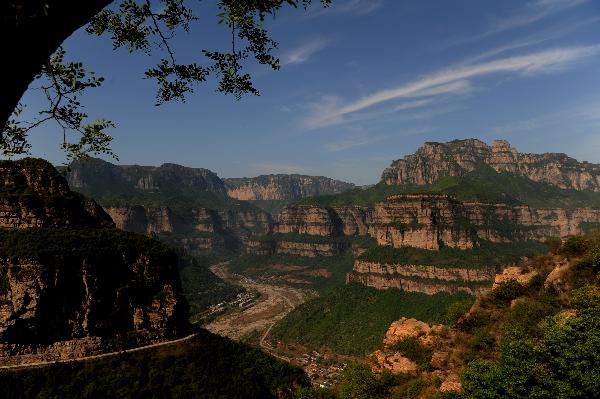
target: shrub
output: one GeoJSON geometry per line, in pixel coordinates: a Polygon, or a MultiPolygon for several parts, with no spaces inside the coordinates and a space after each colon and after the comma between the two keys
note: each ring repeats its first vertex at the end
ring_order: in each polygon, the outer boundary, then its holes
{"type": "Polygon", "coordinates": [[[495,344],[495,339],[485,327],[480,327],[475,330],[473,335],[471,339],[471,346],[474,350],[483,351],[489,351],[493,349],[495,344]]]}
{"type": "Polygon", "coordinates": [[[389,349],[399,352],[417,364],[420,369],[425,370],[430,368],[430,363],[432,354],[432,350],[422,345],[417,337],[405,337],[392,345],[389,349]]]}
{"type": "Polygon", "coordinates": [[[545,241],[544,243],[548,248],[549,252],[553,253],[554,254],[558,253],[562,245],[562,240],[559,238],[553,237],[555,238],[550,238],[545,241]]]}
{"type": "Polygon", "coordinates": [[[385,373],[378,377],[371,370],[368,366],[361,364],[352,364],[342,374],[339,389],[339,399],[376,399],[384,397],[394,380],[389,378],[385,373]]]}
{"type": "Polygon", "coordinates": [[[490,321],[490,315],[488,312],[481,310],[477,310],[466,317],[460,324],[460,329],[465,332],[471,332],[480,327],[489,325],[490,321]]]}
{"type": "Polygon", "coordinates": [[[587,248],[587,243],[584,237],[580,236],[572,236],[565,240],[563,244],[561,249],[561,253],[570,256],[578,256],[583,255],[587,248]]]}
{"type": "Polygon", "coordinates": [[[474,299],[464,299],[466,300],[457,301],[448,306],[446,313],[446,322],[450,325],[454,325],[462,316],[468,312],[474,303],[474,299]]]}
{"type": "Polygon", "coordinates": [[[498,286],[491,292],[490,297],[495,304],[501,306],[505,305],[509,302],[526,293],[526,287],[522,284],[515,280],[511,279],[503,283],[498,286]]]}

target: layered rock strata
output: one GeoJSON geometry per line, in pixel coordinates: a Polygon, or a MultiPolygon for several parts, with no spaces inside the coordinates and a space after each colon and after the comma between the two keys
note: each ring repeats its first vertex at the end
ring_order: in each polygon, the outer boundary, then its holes
{"type": "Polygon", "coordinates": [[[488,291],[498,269],[489,267],[476,269],[455,267],[439,267],[428,265],[384,264],[357,260],[354,264],[353,270],[347,274],[347,283],[358,283],[380,289],[397,288],[405,291],[422,292],[431,295],[441,292],[456,293],[460,292],[478,296],[488,291]]]}
{"type": "Polygon", "coordinates": [[[182,296],[176,254],[156,240],[115,229],[111,218],[95,203],[70,190],[66,181],[50,163],[38,159],[0,162],[0,206],[5,217],[0,226],[3,230],[0,236],[0,365],[80,357],[110,350],[115,345],[133,345],[159,341],[182,334],[187,327],[187,303],[182,296]]]}
{"type": "Polygon", "coordinates": [[[354,184],[349,183],[320,176],[310,176],[294,174],[289,175],[285,174],[278,174],[276,175],[264,175],[252,178],[238,178],[224,179],[229,196],[241,200],[298,200],[310,196],[334,194],[349,190],[355,188],[354,184]]]}
{"type": "Polygon", "coordinates": [[[293,233],[332,237],[350,235],[371,235],[379,245],[389,245],[395,247],[409,246],[432,250],[436,250],[444,246],[465,249],[472,248],[480,239],[498,243],[531,240],[542,241],[549,237],[563,236],[585,233],[587,225],[600,225],[600,209],[580,208],[569,210],[558,208],[537,209],[522,205],[492,204],[473,202],[461,202],[447,195],[429,194],[405,194],[391,197],[370,208],[354,206],[342,207],[327,207],[300,205],[284,207],[278,215],[278,221],[273,228],[274,233],[293,233]]]}
{"type": "Polygon", "coordinates": [[[114,225],[111,219],[97,203],[70,190],[66,181],[50,163],[40,159],[27,158],[17,161],[0,161],[0,228],[22,228],[55,226],[82,227],[110,227],[114,225]]]}
{"type": "Polygon", "coordinates": [[[321,243],[275,240],[248,240],[246,243],[246,252],[255,255],[287,255],[309,257],[327,256],[328,257],[341,255],[352,249],[351,245],[344,243],[330,242],[332,243],[321,243]]]}
{"type": "Polygon", "coordinates": [[[506,141],[502,140],[496,140],[491,147],[478,139],[468,139],[464,140],[455,140],[447,143],[427,142],[414,153],[392,163],[382,174],[382,181],[391,185],[413,184],[418,185],[425,185],[432,184],[442,177],[449,176],[461,176],[473,170],[479,165],[484,164],[491,167],[498,172],[507,172],[526,177],[534,181],[548,183],[561,188],[584,190],[600,191],[600,165],[584,162],[580,162],[561,153],[528,154],[519,152],[506,141]]]}

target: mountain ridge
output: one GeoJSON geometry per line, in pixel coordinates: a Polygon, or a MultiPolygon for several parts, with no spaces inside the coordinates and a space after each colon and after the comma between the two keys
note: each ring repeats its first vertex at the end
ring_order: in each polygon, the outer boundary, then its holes
{"type": "Polygon", "coordinates": [[[413,153],[395,161],[383,171],[381,181],[386,184],[391,185],[413,184],[420,185],[432,184],[441,177],[448,176],[461,176],[475,169],[477,164],[486,164],[498,172],[506,172],[527,177],[532,181],[549,183],[563,189],[600,191],[600,165],[585,162],[580,162],[562,153],[546,153],[540,154],[520,153],[505,140],[495,140],[491,146],[478,139],[462,139],[444,143],[434,142],[427,142],[413,153]]]}

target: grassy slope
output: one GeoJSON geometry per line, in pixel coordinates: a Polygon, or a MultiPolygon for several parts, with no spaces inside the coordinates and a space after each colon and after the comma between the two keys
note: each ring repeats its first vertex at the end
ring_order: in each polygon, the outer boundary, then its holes
{"type": "Polygon", "coordinates": [[[183,254],[179,254],[179,263],[183,292],[190,306],[190,315],[191,317],[206,310],[211,306],[235,298],[237,294],[244,291],[241,287],[232,285],[221,279],[211,272],[209,268],[210,262],[208,258],[204,257],[193,257],[183,254]]]}
{"type": "Polygon", "coordinates": [[[451,295],[443,293],[430,296],[419,293],[408,293],[393,289],[382,291],[356,284],[338,286],[327,295],[310,301],[298,307],[285,318],[276,324],[272,331],[273,338],[289,342],[296,342],[316,347],[327,347],[339,353],[363,355],[371,352],[381,345],[384,335],[392,321],[397,320],[401,317],[412,317],[429,322],[436,323],[444,321],[447,307],[454,302],[468,298],[466,295],[451,295]]]}

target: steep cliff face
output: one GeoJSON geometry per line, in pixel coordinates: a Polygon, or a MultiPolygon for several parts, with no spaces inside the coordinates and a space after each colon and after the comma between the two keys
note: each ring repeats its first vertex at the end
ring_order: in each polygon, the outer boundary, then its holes
{"type": "Polygon", "coordinates": [[[270,231],[271,219],[270,215],[265,212],[256,209],[240,210],[226,210],[218,211],[206,208],[194,208],[177,212],[168,207],[155,207],[133,206],[131,207],[109,207],[105,209],[115,222],[117,228],[124,230],[146,234],[155,234],[163,238],[172,238],[176,243],[189,249],[199,249],[203,250],[227,246],[233,249],[251,236],[265,234],[270,231]]]}
{"type": "Polygon", "coordinates": [[[487,267],[476,269],[465,267],[439,267],[428,265],[399,264],[370,262],[356,260],[353,269],[347,276],[347,282],[354,282],[380,289],[396,288],[408,291],[421,292],[431,295],[440,292],[457,293],[461,292],[477,296],[490,290],[491,284],[497,271],[495,267],[487,267]]]}
{"type": "Polygon", "coordinates": [[[111,227],[113,223],[109,216],[93,201],[71,191],[66,181],[49,162],[39,159],[28,158],[16,161],[0,161],[0,224],[0,228],[17,228],[59,226],[80,227],[84,226],[95,227],[111,227]]]}
{"type": "Polygon", "coordinates": [[[564,236],[584,233],[588,226],[600,225],[600,209],[582,208],[571,210],[557,208],[537,209],[522,205],[492,204],[473,202],[461,202],[447,195],[427,194],[407,194],[394,196],[371,207],[325,207],[301,205],[289,206],[282,209],[273,230],[277,233],[294,233],[333,237],[355,235],[369,235],[376,239],[379,245],[389,245],[397,248],[404,246],[435,250],[444,247],[454,247],[463,249],[474,248],[479,240],[495,242],[509,242],[531,240],[543,241],[549,237],[564,236]]]}
{"type": "Polygon", "coordinates": [[[81,356],[110,350],[110,343],[131,344],[156,341],[182,333],[187,326],[187,302],[182,298],[176,255],[168,248],[154,239],[117,230],[109,216],[94,202],[70,191],[65,179],[46,161],[31,159],[0,164],[0,175],[4,184],[0,193],[0,201],[11,214],[11,223],[5,223],[0,230],[0,364],[38,361],[81,356]]]}
{"type": "Polygon", "coordinates": [[[107,196],[107,188],[113,188],[112,194],[133,194],[138,191],[150,193],[163,192],[177,193],[185,190],[190,191],[206,191],[225,195],[227,191],[224,183],[215,173],[207,169],[186,167],[176,164],[166,163],[158,167],[133,165],[118,166],[99,159],[91,159],[89,160],[73,162],[69,167],[67,177],[70,187],[75,190],[83,192],[95,198],[103,198],[107,196]]]}
{"type": "Polygon", "coordinates": [[[401,185],[405,184],[426,185],[435,183],[439,178],[446,176],[461,176],[473,170],[480,164],[485,164],[490,166],[498,172],[507,172],[526,177],[536,182],[543,182],[567,189],[600,191],[600,165],[580,162],[561,153],[530,154],[520,153],[507,142],[502,140],[496,140],[491,147],[476,138],[475,139],[457,140],[446,143],[427,142],[413,154],[393,162],[389,168],[385,169],[382,175],[382,181],[391,185],[401,185]]]}
{"type": "Polygon", "coordinates": [[[228,192],[231,197],[241,200],[298,200],[309,196],[333,194],[340,193],[355,188],[354,184],[328,178],[321,176],[310,176],[294,174],[289,175],[281,174],[275,175],[264,175],[252,178],[238,178],[224,179],[228,192]]]}
{"type": "Polygon", "coordinates": [[[246,241],[246,252],[255,255],[272,255],[276,254],[309,257],[313,258],[322,256],[329,257],[341,255],[351,250],[352,246],[350,244],[342,242],[303,242],[287,240],[251,240],[246,241]]]}
{"type": "Polygon", "coordinates": [[[71,165],[68,177],[76,189],[97,199],[110,215],[119,229],[146,234],[155,234],[190,250],[203,250],[226,247],[230,249],[238,249],[248,237],[267,233],[270,228],[271,216],[260,208],[228,198],[225,183],[214,173],[205,169],[189,168],[173,164],[164,164],[159,167],[141,166],[119,166],[95,159],[90,161],[76,162],[71,165]]]}

